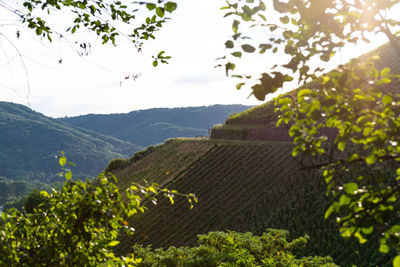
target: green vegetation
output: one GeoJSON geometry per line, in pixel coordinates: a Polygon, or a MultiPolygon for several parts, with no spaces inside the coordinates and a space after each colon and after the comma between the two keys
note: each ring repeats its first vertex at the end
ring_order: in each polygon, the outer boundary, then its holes
{"type": "Polygon", "coordinates": [[[63,122],[84,128],[136,144],[144,146],[154,145],[163,142],[168,138],[183,137],[194,137],[198,135],[208,136],[208,130],[215,124],[224,122],[229,114],[241,112],[251,107],[250,106],[238,105],[212,105],[212,106],[180,108],[162,108],[143,110],[122,114],[92,114],[74,117],[68,117],[60,119],[63,122]]]}
{"type": "MultiPolygon", "coordinates": [[[[109,43],[116,45],[122,36],[128,40],[139,53],[141,51],[145,41],[151,39],[155,39],[155,33],[167,22],[169,14],[176,10],[177,6],[176,2],[170,2],[160,1],[156,3],[144,2],[132,2],[127,5],[119,1],[115,2],[109,2],[101,0],[88,1],[78,1],[74,0],[66,1],[56,1],[26,0],[19,3],[9,3],[0,6],[0,8],[12,13],[18,16],[22,24],[33,31],[38,36],[45,38],[51,42],[54,36],[60,39],[80,31],[80,30],[92,32],[99,37],[103,44],[109,43]],[[71,19],[64,26],[66,30],[59,31],[60,26],[60,22],[56,23],[49,18],[60,15],[68,14],[66,18],[71,19]],[[136,14],[140,10],[139,22],[136,14]]],[[[153,56],[153,66],[157,66],[160,63],[167,63],[171,56],[166,56],[165,51],[161,51],[155,56],[153,56]]],[[[80,45],[86,49],[87,45],[85,42],[80,45]]],[[[19,30],[16,35],[19,37],[19,30]]]]}
{"type": "MultiPolygon", "coordinates": [[[[348,43],[357,44],[360,39],[368,42],[379,33],[387,37],[393,50],[392,59],[398,65],[400,52],[400,22],[397,17],[390,17],[391,9],[400,2],[396,0],[379,1],[273,0],[270,8],[261,0],[227,1],[226,16],[233,16],[232,37],[225,43],[231,57],[222,57],[227,75],[236,69],[230,58],[241,58],[244,53],[281,53],[284,62],[278,66],[267,66],[268,71],[251,87],[253,96],[261,100],[295,78],[303,85],[318,80],[317,88],[301,88],[296,95],[287,95],[276,100],[279,110],[278,125],[288,124],[295,145],[279,144],[198,142],[188,145],[189,151],[181,148],[185,142],[171,144],[172,150],[163,152],[163,145],[131,162],[121,161],[112,162],[110,168],[123,178],[120,185],[128,187],[127,197],[131,202],[127,205],[123,202],[116,186],[103,175],[99,179],[100,186],[79,182],[67,182],[61,190],[52,192],[48,207],[39,208],[39,214],[21,213],[15,210],[2,214],[0,260],[7,265],[42,263],[75,265],[80,264],[94,265],[99,263],[122,264],[133,262],[132,258],[115,257],[111,250],[117,243],[117,230],[124,228],[125,218],[141,209],[141,199],[136,196],[137,187],[129,187],[128,180],[143,181],[149,175],[153,175],[164,184],[170,184],[179,189],[196,188],[206,204],[193,209],[191,216],[175,213],[162,205],[166,201],[174,202],[174,196],[167,192],[168,200],[158,202],[163,214],[151,211],[152,220],[142,216],[134,219],[141,231],[140,237],[144,243],[149,236],[151,240],[187,242],[193,238],[193,234],[211,227],[265,229],[265,225],[278,224],[291,230],[293,235],[309,231],[319,242],[305,249],[325,250],[320,254],[331,254],[341,265],[389,265],[389,259],[400,250],[399,197],[400,161],[400,96],[397,89],[400,73],[390,67],[391,60],[380,67],[376,61],[380,56],[374,53],[364,58],[355,60],[328,73],[318,63],[327,62],[348,43]],[[250,38],[246,31],[255,26],[267,31],[267,38],[250,38]],[[322,131],[327,128],[336,129],[336,138],[328,138],[322,131]],[[322,194],[323,180],[327,183],[329,196],[326,200],[322,194]],[[190,154],[193,145],[204,149],[190,154]],[[158,166],[154,171],[143,166],[158,166]],[[364,245],[360,250],[355,240],[364,245]],[[339,232],[349,240],[340,239],[339,232]],[[289,149],[297,159],[291,159],[289,149]],[[322,169],[322,178],[316,169],[322,169]],[[333,220],[331,214],[335,214],[337,219],[333,220]],[[387,255],[377,255],[378,251],[387,255]]],[[[37,34],[51,40],[52,32],[46,21],[34,15],[37,8],[53,13],[60,9],[72,11],[74,19],[67,32],[73,33],[82,26],[97,33],[105,44],[109,41],[114,44],[119,32],[108,21],[118,21],[128,24],[136,18],[123,3],[105,4],[100,0],[90,4],[80,1],[28,1],[24,1],[22,10],[6,7],[20,16],[23,22],[37,34]],[[97,16],[105,17],[104,23],[97,16]]],[[[152,34],[166,22],[165,13],[172,13],[177,7],[176,3],[160,1],[156,4],[140,2],[134,4],[146,4],[146,14],[151,14],[129,37],[140,51],[144,40],[156,37],[152,34]]],[[[25,128],[20,132],[3,127],[7,137],[14,137],[28,148],[31,144],[23,139],[38,127],[25,128]]],[[[9,148],[0,155],[1,169],[10,165],[7,153],[18,151],[8,139],[9,148]]],[[[154,59],[153,64],[166,63],[169,58],[162,50],[154,59]]],[[[243,81],[237,85],[237,90],[248,83],[242,80],[252,78],[244,74],[232,74],[243,81]]],[[[33,168],[48,170],[40,165],[44,156],[39,154],[33,168]]],[[[269,121],[272,117],[261,115],[252,123],[269,121]]],[[[394,258],[393,265],[400,266],[400,254],[394,258]]],[[[157,193],[156,188],[149,186],[145,192],[157,193]]],[[[74,142],[64,136],[65,143],[55,141],[62,145],[74,142]]],[[[51,141],[45,139],[46,143],[39,143],[39,147],[46,147],[51,141]]],[[[88,172],[92,170],[91,164],[83,164],[88,172]]],[[[87,149],[82,147],[80,154],[84,157],[87,149]]],[[[24,162],[15,162],[21,167],[26,159],[18,155],[24,162]]],[[[163,125],[170,129],[174,125],[163,125]]]]}
{"type": "MultiPolygon", "coordinates": [[[[40,205],[45,204],[49,203],[48,202],[47,198],[42,195],[39,190],[35,189],[25,196],[23,196],[13,201],[7,202],[5,203],[3,207],[3,211],[6,212],[11,209],[14,208],[20,211],[20,212],[24,211],[28,213],[33,213],[35,208],[36,208],[40,205]]],[[[50,192],[50,189],[48,189],[48,192],[50,192]]]]}
{"type": "Polygon", "coordinates": [[[254,107],[243,112],[230,115],[227,119],[225,123],[227,125],[261,125],[265,126],[276,122],[278,117],[274,112],[275,106],[273,100],[266,103],[255,107],[254,107]]]}
{"type": "MultiPolygon", "coordinates": [[[[50,194],[44,191],[30,194],[22,210],[11,209],[2,213],[0,221],[0,265],[5,266],[55,266],[180,266],[220,266],[224,265],[245,266],[265,265],[270,266],[336,266],[331,258],[311,257],[296,258],[294,253],[306,244],[307,238],[303,237],[287,242],[288,232],[280,230],[271,230],[260,237],[254,236],[250,233],[243,234],[234,232],[216,232],[199,236],[199,247],[191,248],[179,248],[171,247],[166,250],[157,249],[153,252],[150,247],[144,248],[135,244],[134,252],[121,256],[116,256],[113,251],[119,243],[116,237],[123,232],[130,235],[135,231],[127,221],[129,217],[143,211],[147,208],[143,205],[146,200],[157,201],[156,196],[163,193],[171,201],[176,195],[185,196],[190,202],[198,200],[193,194],[186,195],[160,188],[153,184],[147,187],[132,184],[122,195],[113,181],[118,182],[113,175],[100,174],[94,182],[71,181],[72,175],[68,169],[64,169],[65,182],[61,187],[52,190],[50,194]]],[[[68,160],[62,155],[59,160],[61,166],[66,166],[68,160]]]]}
{"type": "MultiPolygon", "coordinates": [[[[45,191],[32,194],[28,197],[23,210],[11,209],[2,213],[0,221],[0,266],[96,266],[103,263],[107,266],[131,266],[136,261],[132,254],[121,257],[115,256],[113,249],[119,242],[116,237],[123,231],[127,234],[131,234],[135,231],[126,220],[131,216],[139,212],[144,212],[143,200],[148,199],[154,200],[154,195],[161,193],[171,197],[182,194],[172,192],[166,189],[160,189],[154,185],[147,187],[131,185],[122,196],[118,188],[114,183],[115,177],[103,173],[98,176],[95,182],[74,181],[70,170],[66,169],[67,159],[63,156],[59,156],[59,164],[64,167],[64,174],[66,181],[58,188],[52,190],[50,194],[45,191]]],[[[191,201],[197,199],[192,195],[184,195],[191,201]]]]}
{"type": "MultiPolygon", "coordinates": [[[[400,94],[398,89],[400,74],[399,60],[400,56],[400,20],[396,14],[400,1],[357,1],[318,0],[302,1],[292,0],[286,1],[274,0],[269,8],[264,1],[229,1],[224,8],[227,16],[235,17],[232,23],[233,36],[226,43],[226,47],[232,56],[226,59],[225,67],[227,74],[234,70],[236,66],[230,58],[240,58],[243,53],[278,53],[281,60],[277,65],[263,67],[269,71],[262,74],[258,81],[251,86],[252,93],[258,100],[264,100],[266,96],[277,91],[286,83],[296,79],[304,86],[296,95],[287,95],[276,100],[280,117],[277,126],[285,124],[290,126],[289,132],[295,144],[292,154],[299,157],[316,156],[316,162],[303,163],[304,168],[322,169],[324,179],[328,186],[327,192],[334,199],[324,217],[336,216],[341,234],[345,237],[355,237],[364,244],[373,232],[379,235],[379,252],[388,253],[391,249],[400,253],[400,215],[398,211],[400,195],[400,170],[398,162],[400,158],[400,94]],[[328,62],[348,44],[358,45],[359,41],[370,42],[379,34],[385,36],[389,42],[385,47],[386,55],[380,63],[378,59],[382,56],[377,50],[326,73],[323,62],[328,62]],[[260,33],[260,29],[266,34],[266,38],[252,38],[251,32],[260,33]],[[323,132],[328,128],[336,133],[334,137],[329,137],[323,132]],[[317,87],[311,88],[306,84],[311,81],[317,81],[317,87]],[[250,31],[254,27],[259,29],[250,31]]],[[[243,81],[236,86],[239,90],[246,82],[246,75],[235,75],[243,81]]],[[[393,259],[393,266],[400,266],[400,254],[393,259]]]]}
{"type": "Polygon", "coordinates": [[[59,180],[57,175],[59,168],[56,163],[52,160],[57,156],[57,152],[64,150],[74,162],[81,162],[82,166],[78,166],[74,171],[79,176],[85,176],[94,177],[101,171],[110,159],[118,157],[128,157],[141,148],[128,142],[122,141],[113,137],[106,136],[84,129],[68,125],[57,120],[51,119],[24,106],[6,102],[0,102],[0,125],[1,129],[0,136],[0,175],[11,179],[32,181],[37,180],[48,183],[59,180]]]}
{"type": "MultiPolygon", "coordinates": [[[[334,218],[324,219],[324,214],[331,200],[324,195],[326,187],[318,170],[302,170],[302,165],[291,156],[292,144],[281,142],[263,142],[241,141],[178,139],[157,147],[143,158],[113,173],[119,178],[118,186],[123,190],[133,182],[142,183],[146,180],[175,189],[181,192],[194,192],[200,201],[190,211],[185,201],[176,200],[172,207],[167,199],[159,199],[156,206],[149,204],[146,214],[134,217],[130,223],[135,226],[136,233],[133,237],[121,236],[121,243],[117,248],[119,253],[124,254],[130,252],[130,247],[137,242],[145,245],[150,244],[154,247],[184,246],[195,245],[197,234],[205,234],[211,231],[224,231],[229,230],[261,234],[268,228],[288,229],[291,233],[290,238],[296,238],[308,233],[313,241],[295,255],[303,256],[312,255],[331,256],[338,265],[345,266],[363,266],[371,264],[375,266],[389,266],[391,254],[385,255],[380,253],[376,235],[365,244],[360,245],[356,239],[345,240],[340,236],[334,218]]],[[[309,162],[311,158],[304,158],[309,162]]]]}
{"type": "Polygon", "coordinates": [[[205,266],[209,267],[226,266],[327,266],[338,266],[333,263],[331,258],[313,257],[296,258],[293,252],[304,246],[307,242],[307,238],[301,237],[290,242],[285,239],[289,236],[287,231],[271,230],[261,236],[254,236],[250,233],[225,232],[212,232],[206,235],[199,235],[198,240],[199,246],[195,247],[183,247],[179,248],[171,247],[166,250],[161,249],[157,249],[153,251],[149,248],[134,247],[135,255],[142,259],[138,264],[139,267],[164,266],[205,266]]]}
{"type": "Polygon", "coordinates": [[[50,190],[50,185],[46,184],[39,181],[20,181],[4,178],[6,177],[0,177],[0,206],[8,202],[16,201],[22,197],[35,190],[43,190],[47,191],[50,190]]]}

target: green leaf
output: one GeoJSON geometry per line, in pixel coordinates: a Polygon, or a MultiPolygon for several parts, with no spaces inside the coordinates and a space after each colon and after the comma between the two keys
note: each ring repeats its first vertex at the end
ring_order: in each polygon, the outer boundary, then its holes
{"type": "Polygon", "coordinates": [[[266,21],[266,17],[264,15],[260,14],[257,15],[264,21],[266,21]]]}
{"type": "Polygon", "coordinates": [[[342,151],[344,151],[346,146],[346,142],[339,142],[338,145],[338,149],[342,151]]]}
{"type": "Polygon", "coordinates": [[[162,55],[166,52],[164,51],[160,51],[157,56],[158,58],[162,58],[162,55]]]}
{"type": "Polygon", "coordinates": [[[350,204],[351,200],[352,199],[345,194],[344,194],[340,197],[340,201],[339,201],[341,205],[346,205],[350,204]]]}
{"type": "Polygon", "coordinates": [[[371,226],[367,228],[363,228],[361,229],[363,233],[367,234],[371,234],[372,233],[374,228],[372,227],[374,226],[371,226]]]}
{"type": "Polygon", "coordinates": [[[234,47],[234,44],[232,40],[229,40],[225,42],[225,44],[226,48],[230,49],[234,47]]]}
{"type": "Polygon", "coordinates": [[[154,67],[157,67],[158,65],[158,61],[156,60],[154,60],[153,63],[152,63],[154,67]]]}
{"type": "Polygon", "coordinates": [[[147,3],[146,5],[147,9],[151,11],[152,10],[156,8],[156,5],[152,3],[147,3]]]}
{"type": "Polygon", "coordinates": [[[231,54],[235,57],[241,58],[242,54],[241,52],[234,52],[231,54]]]}
{"type": "Polygon", "coordinates": [[[393,261],[393,267],[400,267],[400,255],[399,255],[395,257],[393,261]]]}
{"type": "Polygon", "coordinates": [[[50,196],[47,191],[40,191],[40,195],[44,197],[49,198],[50,196]]]}
{"type": "Polygon", "coordinates": [[[382,99],[382,102],[386,105],[388,105],[392,103],[393,102],[393,98],[388,95],[384,95],[382,99]]]}
{"type": "Polygon", "coordinates": [[[243,85],[245,85],[244,81],[243,83],[240,83],[236,85],[236,89],[239,90],[240,90],[243,85]]]}
{"type": "Polygon", "coordinates": [[[400,225],[395,225],[391,227],[391,231],[394,233],[400,233],[400,225]]]}
{"type": "Polygon", "coordinates": [[[313,93],[313,91],[309,89],[303,89],[299,91],[298,96],[299,98],[309,95],[313,93]]]}
{"type": "Polygon", "coordinates": [[[358,190],[358,185],[355,183],[346,183],[348,184],[344,184],[343,186],[346,193],[350,195],[354,195],[354,191],[358,190]]]}
{"type": "Polygon", "coordinates": [[[387,78],[384,78],[380,79],[377,83],[378,86],[391,83],[391,79],[386,77],[387,78]]]}
{"type": "Polygon", "coordinates": [[[168,2],[164,5],[164,9],[168,12],[171,13],[175,10],[177,9],[177,4],[174,2],[168,2]]]}
{"type": "Polygon", "coordinates": [[[366,239],[362,236],[360,232],[357,232],[353,235],[356,237],[357,237],[360,243],[363,244],[368,240],[366,239]]]}
{"type": "Polygon", "coordinates": [[[67,162],[67,158],[65,156],[61,156],[59,159],[59,164],[63,167],[67,162]]]}
{"type": "Polygon", "coordinates": [[[385,253],[385,254],[389,252],[390,248],[389,247],[386,243],[381,243],[379,249],[379,250],[381,253],[385,253]]]}
{"type": "Polygon", "coordinates": [[[281,17],[280,20],[282,23],[287,24],[289,23],[289,17],[287,16],[283,16],[285,17],[281,17]]]}
{"type": "Polygon", "coordinates": [[[390,72],[390,68],[388,67],[384,67],[386,68],[382,69],[380,73],[381,77],[387,77],[388,76],[390,72]]]}
{"type": "Polygon", "coordinates": [[[237,34],[238,30],[238,29],[240,22],[236,20],[234,20],[234,22],[232,24],[232,29],[235,34],[237,34]]]}
{"type": "Polygon", "coordinates": [[[160,7],[157,7],[156,10],[157,17],[158,15],[160,18],[164,17],[164,9],[160,7]]]}
{"type": "Polygon", "coordinates": [[[377,160],[377,156],[376,158],[375,154],[370,154],[367,158],[366,156],[365,162],[370,165],[375,163],[377,160]]]}
{"type": "Polygon", "coordinates": [[[72,172],[70,171],[68,171],[65,175],[66,180],[68,180],[72,178],[72,172]]]}
{"type": "Polygon", "coordinates": [[[292,81],[294,78],[292,76],[288,75],[284,75],[284,81],[292,81]]]}
{"type": "Polygon", "coordinates": [[[327,219],[335,210],[334,206],[332,204],[327,210],[325,213],[325,214],[324,218],[327,219]]]}
{"type": "Polygon", "coordinates": [[[120,242],[116,240],[109,242],[108,245],[109,246],[113,247],[119,244],[120,242]]]}
{"type": "Polygon", "coordinates": [[[248,44],[245,44],[241,46],[243,50],[244,51],[248,53],[253,53],[256,49],[252,46],[248,44]]]}
{"type": "Polygon", "coordinates": [[[234,63],[229,62],[226,64],[225,65],[226,74],[228,77],[229,71],[233,71],[235,69],[236,65],[234,63]]]}

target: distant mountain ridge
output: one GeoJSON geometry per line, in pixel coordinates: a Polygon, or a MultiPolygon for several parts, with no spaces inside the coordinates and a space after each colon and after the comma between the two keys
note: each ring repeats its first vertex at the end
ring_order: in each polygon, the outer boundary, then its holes
{"type": "Polygon", "coordinates": [[[72,162],[77,163],[77,167],[72,169],[76,174],[82,176],[93,176],[102,170],[109,160],[118,157],[126,157],[143,148],[128,142],[119,140],[119,139],[94,132],[89,130],[66,124],[58,120],[47,117],[25,106],[8,102],[0,102],[0,176],[20,180],[38,180],[50,182],[54,180],[60,171],[60,168],[55,158],[57,155],[57,151],[64,151],[68,157],[72,162]]]}
{"type": "Polygon", "coordinates": [[[209,106],[180,108],[158,108],[135,111],[119,114],[91,114],[73,117],[60,118],[61,121],[72,125],[81,127],[136,144],[143,146],[148,146],[163,142],[168,138],[179,137],[194,137],[198,135],[208,136],[208,130],[212,128],[214,124],[223,123],[230,114],[235,113],[242,112],[252,107],[243,105],[213,105],[209,106]]]}

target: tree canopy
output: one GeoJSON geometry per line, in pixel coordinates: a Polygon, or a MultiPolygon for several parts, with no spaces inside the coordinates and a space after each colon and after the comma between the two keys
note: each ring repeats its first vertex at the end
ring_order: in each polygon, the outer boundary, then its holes
{"type": "Polygon", "coordinates": [[[175,195],[185,196],[191,203],[198,200],[193,194],[184,195],[177,192],[160,188],[154,184],[143,186],[132,184],[122,195],[116,185],[117,179],[111,174],[102,173],[93,181],[75,181],[68,166],[75,164],[69,163],[63,153],[59,155],[59,162],[63,169],[62,175],[67,179],[61,186],[52,190],[50,194],[45,191],[40,192],[40,195],[32,194],[25,204],[25,209],[21,211],[14,209],[1,213],[0,226],[0,266],[31,266],[35,265],[54,266],[96,266],[101,263],[110,266],[132,266],[139,261],[134,255],[118,256],[114,255],[113,248],[120,243],[117,239],[120,232],[124,231],[128,234],[133,234],[135,230],[126,220],[136,213],[145,211],[144,201],[149,200],[155,201],[155,197],[160,194],[170,199],[172,204],[175,195]]]}
{"type": "MultiPolygon", "coordinates": [[[[97,0],[89,1],[78,1],[74,0],[62,1],[58,0],[52,1],[44,0],[28,0],[21,2],[0,2],[0,7],[11,12],[18,17],[21,23],[34,31],[36,35],[47,39],[51,42],[54,36],[61,37],[81,31],[88,31],[93,33],[99,37],[103,44],[109,43],[116,45],[121,38],[125,38],[132,42],[137,51],[141,51],[145,41],[151,39],[156,39],[155,34],[167,22],[169,14],[176,10],[177,6],[176,2],[160,0],[158,1],[137,1],[128,4],[120,1],[97,0]],[[56,16],[61,16],[70,21],[66,25],[66,29],[60,28],[65,26],[53,19],[56,16]]],[[[157,66],[159,62],[164,63],[168,63],[169,56],[166,56],[164,51],[160,51],[154,58],[153,65],[157,66]]],[[[84,43],[81,45],[86,49],[88,44],[84,43]]],[[[17,37],[20,35],[20,31],[16,31],[17,37]]],[[[6,37],[1,32],[1,36],[6,37]]]]}
{"type": "MultiPolygon", "coordinates": [[[[300,159],[309,156],[318,156],[319,162],[310,164],[304,163],[304,168],[321,168],[328,187],[328,194],[332,194],[336,200],[326,212],[326,218],[335,212],[343,237],[356,236],[362,244],[374,230],[380,233],[380,251],[385,253],[391,249],[400,250],[400,230],[398,206],[399,202],[400,158],[400,112],[399,73],[391,70],[384,61],[378,68],[379,55],[376,50],[327,73],[322,66],[327,62],[347,44],[357,44],[361,41],[370,42],[379,34],[385,35],[390,42],[392,58],[400,59],[400,36],[398,16],[391,16],[391,11],[399,6],[400,1],[392,0],[379,1],[315,0],[263,1],[248,0],[244,1],[227,1],[226,16],[233,17],[232,27],[233,35],[225,44],[230,54],[226,56],[224,65],[228,74],[242,80],[237,86],[238,89],[248,84],[249,75],[235,73],[236,65],[244,53],[281,53],[279,65],[271,66],[251,88],[253,94],[257,99],[264,100],[266,95],[275,92],[288,82],[297,79],[302,87],[295,92],[281,96],[276,99],[276,110],[279,114],[278,126],[285,123],[290,125],[290,135],[294,138],[295,147],[292,154],[300,159]],[[250,28],[257,28],[264,33],[264,38],[258,37],[249,40],[250,28]],[[323,133],[327,129],[334,129],[336,136],[332,141],[323,133]]],[[[400,266],[400,255],[394,259],[394,266],[400,266]]]]}
{"type": "Polygon", "coordinates": [[[287,240],[289,232],[282,230],[268,229],[268,231],[261,236],[255,236],[251,233],[240,233],[232,231],[224,232],[211,232],[206,235],[199,235],[198,240],[199,246],[195,247],[179,247],[181,248],[170,247],[166,250],[162,249],[157,249],[153,250],[149,247],[144,248],[138,245],[134,247],[135,254],[142,259],[138,265],[139,267],[162,266],[205,266],[209,267],[226,266],[321,266],[332,267],[336,266],[330,257],[326,257],[312,256],[300,258],[296,258],[295,251],[305,246],[308,240],[307,236],[298,238],[289,242],[287,240]]]}

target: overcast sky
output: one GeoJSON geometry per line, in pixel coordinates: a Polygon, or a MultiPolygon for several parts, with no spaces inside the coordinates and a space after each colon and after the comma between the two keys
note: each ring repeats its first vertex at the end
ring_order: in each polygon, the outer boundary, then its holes
{"type": "MultiPolygon", "coordinates": [[[[121,41],[117,47],[106,45],[102,46],[99,41],[86,34],[55,40],[51,43],[39,39],[31,32],[13,23],[14,18],[0,7],[0,25],[0,63],[0,101],[8,101],[28,105],[35,110],[52,117],[71,116],[92,113],[119,113],[156,107],[181,107],[217,104],[240,104],[257,105],[262,103],[252,96],[248,98],[251,90],[245,89],[237,91],[235,87],[237,81],[226,77],[222,68],[215,69],[216,59],[224,55],[224,44],[231,33],[231,23],[229,19],[223,19],[223,13],[219,9],[226,2],[221,0],[188,0],[180,2],[177,10],[172,15],[172,19],[157,35],[157,40],[146,43],[142,54],[138,54],[128,42],[121,41]],[[169,65],[162,65],[156,68],[152,66],[151,56],[164,49],[172,58],[169,65]],[[75,40],[91,43],[90,55],[78,56],[79,47],[75,44],[75,40]],[[135,74],[141,75],[135,82],[131,77],[135,74]],[[21,33],[19,39],[15,38],[17,29],[21,33]]],[[[375,44],[350,48],[340,59],[356,56],[385,41],[381,40],[375,44]]],[[[261,73],[263,59],[255,57],[242,63],[247,70],[261,73]]]]}

